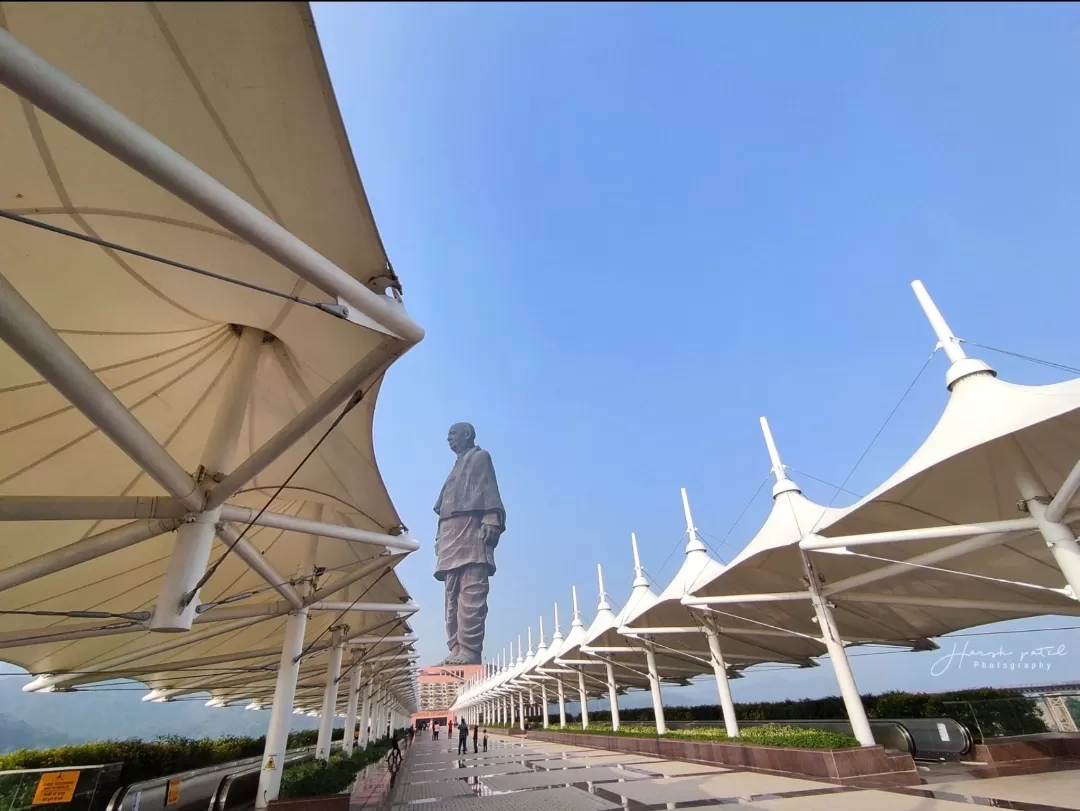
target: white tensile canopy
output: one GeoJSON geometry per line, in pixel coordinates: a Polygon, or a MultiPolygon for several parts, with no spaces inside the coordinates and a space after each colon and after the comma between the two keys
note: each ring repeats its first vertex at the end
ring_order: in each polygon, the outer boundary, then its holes
{"type": "MultiPolygon", "coordinates": [[[[0,656],[40,676],[27,689],[52,690],[121,677],[142,680],[161,698],[206,689],[218,702],[246,700],[269,707],[272,694],[241,668],[306,658],[278,672],[329,670],[346,655],[348,638],[407,635],[406,617],[416,609],[392,569],[417,543],[408,536],[382,482],[372,447],[372,422],[379,386],[389,364],[423,336],[400,303],[400,282],[387,260],[352,157],[306,3],[6,4],[0,6],[0,133],[5,189],[0,234],[0,543],[0,656]]],[[[412,712],[416,690],[396,675],[387,711],[412,712]]],[[[332,718],[336,693],[322,712],[332,718]]]]}
{"type": "MultiPolygon", "coordinates": [[[[1046,386],[1023,386],[1000,381],[985,363],[968,358],[918,281],[914,289],[952,365],[946,378],[952,398],[930,437],[894,476],[850,508],[825,507],[808,500],[786,474],[764,419],[762,423],[776,478],[773,507],[761,530],[727,567],[709,558],[695,531],[684,496],[689,537],[685,562],[664,592],[623,608],[617,625],[602,595],[598,618],[591,629],[577,628],[537,670],[566,678],[566,665],[584,668],[589,656],[615,652],[634,638],[692,658],[704,653],[696,626],[705,632],[729,734],[738,734],[726,668],[754,661],[753,646],[771,651],[771,661],[804,662],[828,652],[856,735],[865,746],[874,742],[844,649],[853,644],[892,644],[922,650],[936,647],[930,638],[995,621],[1049,614],[1080,614],[1080,554],[1075,531],[1080,509],[1072,509],[1080,484],[1080,379],[1046,386]]],[[[657,678],[652,679],[659,731],[664,731],[657,678]]]]}

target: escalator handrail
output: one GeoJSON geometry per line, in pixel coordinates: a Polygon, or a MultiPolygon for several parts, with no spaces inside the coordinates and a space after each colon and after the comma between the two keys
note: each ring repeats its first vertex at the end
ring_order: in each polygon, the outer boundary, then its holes
{"type": "MultiPolygon", "coordinates": [[[[248,765],[256,762],[261,763],[263,756],[240,759],[230,762],[225,762],[157,777],[138,782],[121,785],[115,790],[108,803],[105,811],[122,811],[123,801],[130,792],[137,791],[163,784],[178,778],[182,780],[224,769],[237,765],[248,765]]],[[[305,747],[289,751],[285,755],[310,751],[314,751],[315,747],[305,747]]]]}

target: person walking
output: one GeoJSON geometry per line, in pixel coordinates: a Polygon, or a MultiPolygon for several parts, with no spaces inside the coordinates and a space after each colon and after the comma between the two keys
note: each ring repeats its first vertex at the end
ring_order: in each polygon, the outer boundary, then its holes
{"type": "Polygon", "coordinates": [[[437,742],[439,734],[438,721],[434,721],[432,725],[432,736],[433,734],[432,740],[437,742]]]}
{"type": "Polygon", "coordinates": [[[483,751],[486,752],[488,751],[488,736],[486,728],[483,733],[483,737],[482,741],[483,745],[483,751]]]}
{"type": "Polygon", "coordinates": [[[458,754],[467,754],[468,726],[463,719],[459,722],[458,731],[458,754]]]}
{"type": "Polygon", "coordinates": [[[475,755],[478,751],[478,733],[479,729],[478,724],[474,724],[472,728],[472,735],[473,749],[475,755]]]}

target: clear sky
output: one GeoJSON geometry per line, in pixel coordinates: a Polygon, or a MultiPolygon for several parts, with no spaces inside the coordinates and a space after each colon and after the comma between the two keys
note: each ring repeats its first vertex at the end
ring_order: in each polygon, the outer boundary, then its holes
{"type": "MultiPolygon", "coordinates": [[[[345,4],[315,5],[318,27],[357,162],[412,314],[427,330],[427,339],[394,367],[382,392],[375,431],[380,465],[405,522],[426,545],[398,570],[424,611],[416,619],[425,664],[444,657],[441,585],[433,579],[434,499],[454,459],[444,440],[450,423],[471,420],[496,464],[508,515],[492,589],[487,655],[503,648],[557,600],[568,617],[571,584],[578,584],[588,623],[596,606],[595,563],[603,563],[612,597],[621,605],[632,579],[628,533],[637,531],[649,576],[663,586],[678,567],[684,529],[678,487],[688,487],[697,523],[722,558],[729,561],[753,534],[770,505],[766,486],[733,531],[731,527],[769,470],[756,418],[769,416],[786,462],[809,496],[828,503],[834,491],[810,478],[842,482],[936,343],[907,285],[921,277],[962,338],[1079,366],[1073,310],[1080,295],[1080,104],[1080,8],[1074,5],[345,4]]],[[[932,362],[847,485],[860,495],[884,479],[918,446],[943,408],[945,359],[932,362]]],[[[864,690],[955,688],[966,680],[928,675],[934,654],[861,658],[855,669],[864,690]]],[[[758,674],[735,684],[738,700],[835,693],[831,667],[810,672],[758,674]]],[[[1080,633],[1061,630],[1033,638],[1075,649],[1050,677],[1017,673],[968,676],[970,683],[1012,684],[1080,677],[1080,633]]],[[[984,352],[1006,380],[1043,383],[1068,375],[984,352]]],[[[1080,625],[1077,620],[1043,619],[1028,626],[1080,625]]],[[[714,701],[713,688],[701,684],[693,698],[714,701]]],[[[982,645],[1019,642],[1014,636],[978,641],[982,645]]]]}

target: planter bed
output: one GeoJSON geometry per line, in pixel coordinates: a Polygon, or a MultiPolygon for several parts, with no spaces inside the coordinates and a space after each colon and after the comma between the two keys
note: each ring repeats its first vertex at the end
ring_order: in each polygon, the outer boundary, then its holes
{"type": "Polygon", "coordinates": [[[1038,773],[1067,768],[1076,769],[1080,764],[1080,735],[1064,733],[1038,735],[992,740],[974,746],[974,759],[978,764],[974,770],[980,777],[991,777],[1038,773]]]}
{"type": "Polygon", "coordinates": [[[882,746],[829,749],[814,749],[685,739],[595,734],[554,730],[530,730],[530,737],[538,740],[695,762],[733,767],[763,773],[828,780],[844,784],[900,786],[921,784],[913,759],[907,754],[887,753],[882,746]]]}

